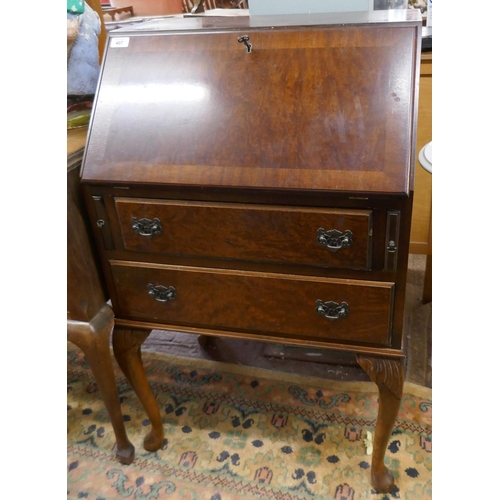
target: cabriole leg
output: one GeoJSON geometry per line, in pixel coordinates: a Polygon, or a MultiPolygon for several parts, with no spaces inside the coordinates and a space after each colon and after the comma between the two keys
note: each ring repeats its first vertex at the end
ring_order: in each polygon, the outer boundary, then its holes
{"type": "Polygon", "coordinates": [[[151,332],[150,330],[115,328],[115,332],[113,336],[113,347],[116,360],[145,409],[151,423],[151,429],[144,439],[144,448],[149,451],[156,451],[163,445],[164,435],[164,431],[160,413],[156,400],[147,380],[144,369],[141,357],[141,346],[151,332]]]}
{"type": "Polygon", "coordinates": [[[394,479],[384,463],[385,452],[394,426],[401,402],[404,379],[404,359],[390,359],[357,355],[358,363],[367,373],[372,381],[379,387],[379,406],[374,439],[371,473],[372,485],[378,493],[388,493],[393,489],[394,479]]]}
{"type": "Polygon", "coordinates": [[[134,458],[135,450],[128,438],[125,429],[115,380],[109,343],[114,324],[114,315],[112,309],[106,304],[89,323],[69,320],[67,324],[67,336],[68,340],[78,346],[83,352],[90,366],[101,396],[108,413],[115,435],[117,446],[116,456],[121,463],[130,464],[134,458]]]}

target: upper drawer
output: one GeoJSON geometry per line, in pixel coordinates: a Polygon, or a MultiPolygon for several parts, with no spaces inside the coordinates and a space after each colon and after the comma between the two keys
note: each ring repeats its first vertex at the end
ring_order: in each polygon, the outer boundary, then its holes
{"type": "Polygon", "coordinates": [[[177,255],[198,256],[263,262],[286,263],[359,269],[369,269],[371,265],[372,218],[370,210],[341,210],[253,205],[152,200],[117,198],[116,205],[125,249],[131,251],[177,255]]]}

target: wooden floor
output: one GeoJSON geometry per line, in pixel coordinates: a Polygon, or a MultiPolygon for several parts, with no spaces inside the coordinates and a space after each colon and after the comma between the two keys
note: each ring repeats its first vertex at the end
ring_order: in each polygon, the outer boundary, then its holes
{"type": "MultiPolygon", "coordinates": [[[[303,347],[299,348],[253,341],[216,338],[210,338],[203,348],[198,341],[198,336],[176,332],[153,331],[143,345],[143,350],[168,353],[172,355],[208,359],[298,374],[321,377],[334,380],[369,380],[366,374],[357,364],[353,354],[342,353],[326,350],[316,350],[303,347]]],[[[407,371],[406,380],[423,386],[432,387],[432,366],[431,362],[432,352],[432,303],[422,305],[422,298],[425,264],[425,255],[410,255],[407,288],[406,306],[407,316],[405,336],[407,343],[407,371]]]]}

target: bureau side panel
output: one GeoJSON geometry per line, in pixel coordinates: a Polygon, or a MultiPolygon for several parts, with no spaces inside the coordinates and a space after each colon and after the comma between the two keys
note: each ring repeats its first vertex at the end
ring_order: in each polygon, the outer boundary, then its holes
{"type": "Polygon", "coordinates": [[[109,297],[104,281],[99,263],[94,241],[91,235],[90,225],[80,190],[79,179],[79,166],[67,172],[67,313],[68,319],[87,322],[94,317],[106,302],[109,297]]]}

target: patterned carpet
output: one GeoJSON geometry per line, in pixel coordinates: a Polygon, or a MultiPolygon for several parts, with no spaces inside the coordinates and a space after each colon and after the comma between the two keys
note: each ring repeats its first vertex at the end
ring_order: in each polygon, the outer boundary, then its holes
{"type": "Polygon", "coordinates": [[[172,357],[164,354],[142,353],[149,380],[160,407],[165,428],[164,446],[155,453],[146,452],[141,445],[149,426],[146,414],[121,372],[116,368],[117,381],[127,432],[136,449],[136,458],[130,466],[121,465],[114,456],[114,435],[91,372],[82,352],[68,343],[68,499],[104,500],[127,499],[140,500],[162,499],[203,500],[268,499],[291,500],[315,499],[354,500],[431,499],[431,423],[432,413],[431,390],[411,383],[406,384],[398,420],[388,447],[386,462],[395,477],[395,486],[389,494],[376,494],[370,486],[370,457],[367,453],[367,433],[373,432],[378,407],[376,386],[369,382],[337,382],[205,360],[172,357]]]}

